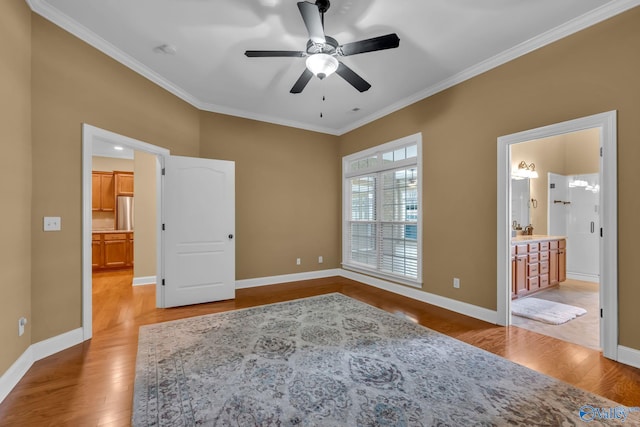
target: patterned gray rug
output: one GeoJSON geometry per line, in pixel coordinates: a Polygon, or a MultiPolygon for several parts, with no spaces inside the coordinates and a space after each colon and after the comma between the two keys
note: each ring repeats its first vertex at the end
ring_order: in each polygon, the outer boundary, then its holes
{"type": "Polygon", "coordinates": [[[340,294],[332,294],[293,301],[140,327],[132,421],[135,426],[412,426],[528,425],[578,426],[591,417],[590,425],[613,425],[600,421],[603,410],[620,406],[612,402],[543,375],[494,355],[340,294]]]}

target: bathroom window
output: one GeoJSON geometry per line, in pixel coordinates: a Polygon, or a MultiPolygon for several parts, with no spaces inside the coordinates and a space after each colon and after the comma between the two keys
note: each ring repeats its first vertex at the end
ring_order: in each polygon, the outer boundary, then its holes
{"type": "Polygon", "coordinates": [[[348,269],[415,286],[421,285],[421,134],[416,134],[411,136],[344,157],[343,162],[343,267],[348,269]]]}

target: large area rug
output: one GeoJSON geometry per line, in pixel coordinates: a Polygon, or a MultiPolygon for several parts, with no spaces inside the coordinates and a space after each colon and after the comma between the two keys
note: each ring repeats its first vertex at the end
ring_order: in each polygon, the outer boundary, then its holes
{"type": "Polygon", "coordinates": [[[603,425],[593,411],[620,406],[613,402],[553,379],[489,353],[340,294],[331,294],[287,302],[140,327],[132,421],[135,426],[454,426],[526,425],[567,426],[582,425],[585,416],[593,418],[588,425],[603,425]]]}
{"type": "Polygon", "coordinates": [[[511,306],[512,314],[519,316],[528,318],[550,324],[557,325],[565,323],[587,313],[585,309],[557,302],[531,297],[516,299],[511,302],[511,306]]]}

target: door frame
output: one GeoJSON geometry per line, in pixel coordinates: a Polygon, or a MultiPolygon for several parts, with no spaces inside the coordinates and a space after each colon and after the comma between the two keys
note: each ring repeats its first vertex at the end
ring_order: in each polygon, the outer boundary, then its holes
{"type": "Polygon", "coordinates": [[[163,274],[163,236],[161,230],[163,215],[162,209],[163,205],[163,184],[161,171],[164,167],[166,157],[170,155],[169,150],[87,124],[83,122],[82,129],[82,320],[83,340],[89,340],[92,336],[92,194],[92,171],[93,141],[100,141],[122,146],[156,155],[160,167],[156,168],[156,233],[157,237],[156,252],[156,306],[161,307],[163,299],[161,281],[163,274]]]}
{"type": "Polygon", "coordinates": [[[497,299],[497,324],[505,326],[511,325],[511,314],[510,310],[511,298],[510,280],[511,274],[511,258],[509,248],[511,244],[510,207],[511,185],[510,181],[511,171],[510,153],[512,144],[559,135],[592,128],[599,128],[602,154],[600,158],[600,200],[601,228],[603,235],[600,241],[600,286],[602,314],[601,321],[601,337],[603,356],[614,360],[618,359],[618,263],[617,188],[617,110],[606,112],[503,136],[497,139],[497,299]]]}

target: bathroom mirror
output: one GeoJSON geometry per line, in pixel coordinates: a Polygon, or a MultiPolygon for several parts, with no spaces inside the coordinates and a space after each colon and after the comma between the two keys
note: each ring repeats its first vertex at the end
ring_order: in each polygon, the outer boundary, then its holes
{"type": "Polygon", "coordinates": [[[530,192],[529,178],[525,178],[521,179],[511,179],[511,222],[518,224],[524,229],[530,222],[530,214],[529,210],[530,192]]]}

